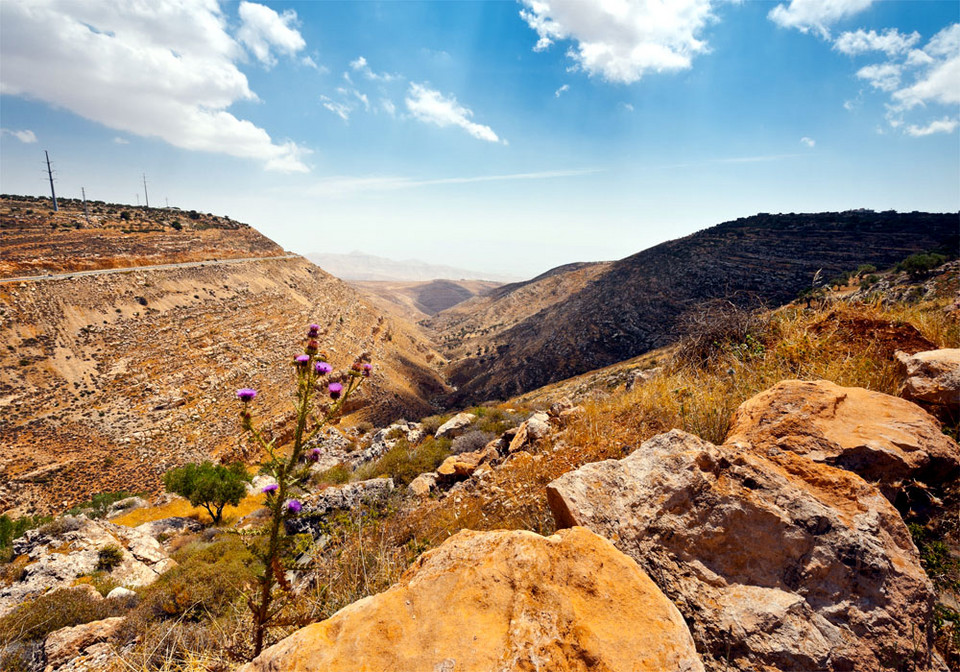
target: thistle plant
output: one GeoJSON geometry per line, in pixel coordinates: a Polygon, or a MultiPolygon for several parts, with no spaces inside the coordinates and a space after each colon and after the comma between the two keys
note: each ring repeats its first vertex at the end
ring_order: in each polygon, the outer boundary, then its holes
{"type": "Polygon", "coordinates": [[[371,373],[372,369],[368,355],[360,356],[348,371],[335,376],[325,354],[319,348],[320,326],[312,323],[308,330],[305,351],[293,359],[296,382],[295,410],[296,422],[292,448],[287,454],[275,445],[275,439],[267,440],[261,431],[254,427],[249,404],[258,396],[255,390],[246,387],[236,392],[241,404],[241,424],[266,454],[260,473],[272,476],[276,482],[262,488],[271,517],[262,532],[267,538],[266,546],[256,551],[263,563],[263,572],[256,577],[255,594],[247,599],[254,620],[253,641],[254,657],[262,651],[265,632],[286,604],[281,591],[290,589],[285,577],[282,559],[290,541],[286,534],[284,521],[301,513],[302,503],[296,498],[310,474],[311,463],[320,459],[320,449],[306,450],[306,446],[327,425],[338,421],[345,403],[371,373]]]}

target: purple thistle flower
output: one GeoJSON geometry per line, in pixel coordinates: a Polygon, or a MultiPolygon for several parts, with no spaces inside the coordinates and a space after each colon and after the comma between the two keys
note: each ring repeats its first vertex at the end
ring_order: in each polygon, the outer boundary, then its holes
{"type": "Polygon", "coordinates": [[[339,383],[329,383],[328,390],[331,398],[335,400],[340,397],[343,389],[343,386],[339,383]]]}
{"type": "Polygon", "coordinates": [[[279,488],[279,484],[273,483],[262,488],[262,493],[269,494],[276,492],[279,488]]]}
{"type": "Polygon", "coordinates": [[[365,363],[362,368],[363,368],[363,375],[368,378],[371,374],[373,368],[372,364],[368,363],[365,363]]]}
{"type": "Polygon", "coordinates": [[[300,512],[303,509],[301,504],[298,500],[294,499],[286,503],[288,511],[295,514],[300,512]]]}
{"type": "Polygon", "coordinates": [[[315,370],[318,375],[324,375],[332,371],[332,366],[326,362],[322,362],[318,361],[315,365],[315,370]]]}
{"type": "Polygon", "coordinates": [[[308,454],[310,461],[314,462],[318,461],[321,455],[321,450],[318,448],[314,448],[308,454]]]}
{"type": "Polygon", "coordinates": [[[236,394],[240,401],[245,402],[249,402],[253,400],[257,395],[256,389],[248,388],[244,388],[237,390],[236,394]]]}
{"type": "Polygon", "coordinates": [[[308,328],[308,338],[317,338],[319,334],[320,326],[317,324],[310,324],[308,328]]]}
{"type": "Polygon", "coordinates": [[[310,359],[310,355],[302,354],[295,357],[294,361],[295,365],[299,367],[306,366],[310,359]]]}

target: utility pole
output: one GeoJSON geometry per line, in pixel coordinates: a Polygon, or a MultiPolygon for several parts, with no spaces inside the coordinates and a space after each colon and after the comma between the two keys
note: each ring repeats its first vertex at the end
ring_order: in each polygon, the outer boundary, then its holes
{"type": "Polygon", "coordinates": [[[86,188],[82,187],[82,194],[84,214],[87,219],[89,219],[89,214],[88,207],[85,195],[85,189],[86,188]]]}
{"type": "Polygon", "coordinates": [[[169,208],[169,201],[167,197],[165,197],[165,206],[168,210],[169,208]]]}
{"type": "Polygon", "coordinates": [[[47,150],[45,150],[45,154],[47,167],[52,199],[54,212],[59,210],[54,187],[54,183],[51,166],[47,150]]]}
{"type": "Polygon", "coordinates": [[[143,176],[143,181],[145,196],[146,208],[149,209],[149,200],[147,190],[147,184],[145,176],[143,173],[142,178],[143,176]]]}
{"type": "Polygon", "coordinates": [[[137,206],[139,209],[140,205],[139,194],[138,192],[134,195],[136,196],[137,206]]]}

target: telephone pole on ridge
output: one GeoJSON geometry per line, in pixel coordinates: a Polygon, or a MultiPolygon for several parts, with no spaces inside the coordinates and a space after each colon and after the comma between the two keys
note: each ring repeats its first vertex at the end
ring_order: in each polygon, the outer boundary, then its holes
{"type": "Polygon", "coordinates": [[[143,176],[143,181],[145,197],[146,208],[149,209],[149,200],[147,190],[147,184],[145,176],[143,173],[142,178],[143,176]]]}
{"type": "Polygon", "coordinates": [[[52,175],[52,171],[48,153],[45,149],[45,154],[48,174],[54,211],[59,211],[56,195],[55,196],[54,181],[52,175]]]}

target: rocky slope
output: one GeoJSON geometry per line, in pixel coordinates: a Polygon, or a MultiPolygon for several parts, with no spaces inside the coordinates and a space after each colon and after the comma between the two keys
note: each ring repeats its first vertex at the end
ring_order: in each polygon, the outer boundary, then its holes
{"type": "MultiPolygon", "coordinates": [[[[742,305],[778,305],[795,297],[800,290],[809,287],[818,269],[825,279],[868,262],[882,269],[916,252],[942,247],[957,250],[957,215],[860,211],[804,215],[760,215],[728,222],[644,251],[614,263],[569,295],[533,308],[511,323],[498,328],[496,318],[441,322],[443,314],[432,323],[441,333],[441,343],[451,357],[466,356],[453,362],[447,375],[459,389],[456,401],[504,398],[583,372],[621,361],[673,342],[681,332],[685,316],[697,313],[700,304],[716,298],[742,305]],[[493,335],[478,348],[462,339],[486,330],[493,335]]],[[[454,310],[468,309],[468,302],[454,310]]]]}
{"type": "Polygon", "coordinates": [[[485,295],[492,290],[499,287],[499,283],[476,280],[433,280],[428,282],[366,282],[356,281],[349,283],[368,296],[372,302],[380,308],[412,322],[421,322],[442,311],[450,308],[475,297],[485,295]]]}
{"type": "MultiPolygon", "coordinates": [[[[299,257],[275,257],[227,263],[214,261],[204,249],[187,246],[188,254],[208,259],[203,265],[15,282],[0,282],[0,512],[57,511],[104,491],[158,491],[161,473],[184,462],[215,457],[252,457],[240,441],[235,389],[251,386],[261,390],[254,409],[281,437],[291,404],[289,361],[302,349],[305,326],[315,321],[328,330],[322,343],[335,367],[348,366],[361,352],[368,352],[377,368],[367,387],[350,409],[356,419],[384,420],[431,413],[429,400],[443,394],[446,387],[427,360],[440,360],[430,345],[403,321],[387,318],[367,303],[352,288],[299,257]]],[[[253,230],[243,227],[219,232],[224,239],[238,232],[231,249],[238,257],[256,257],[261,250],[281,251],[253,230]]],[[[63,241],[56,237],[32,242],[35,258],[49,258],[63,241]]],[[[165,253],[141,255],[127,247],[123,263],[169,261],[165,253]]],[[[4,228],[4,259],[9,242],[4,228]]],[[[181,236],[187,229],[163,235],[181,236]]]]}

